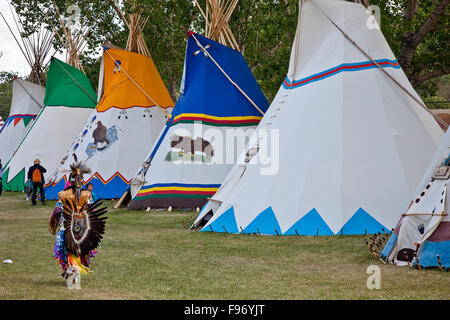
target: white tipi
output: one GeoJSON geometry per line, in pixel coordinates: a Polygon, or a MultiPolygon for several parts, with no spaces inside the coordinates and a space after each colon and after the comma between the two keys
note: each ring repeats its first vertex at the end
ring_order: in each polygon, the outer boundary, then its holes
{"type": "MultiPolygon", "coordinates": [[[[34,160],[38,158],[47,170],[43,180],[47,180],[50,175],[58,166],[58,162],[63,156],[68,146],[79,131],[95,107],[97,100],[97,96],[85,74],[75,66],[80,66],[78,57],[76,56],[77,50],[82,48],[85,41],[85,34],[65,26],[61,19],[61,27],[64,32],[67,43],[65,43],[68,53],[67,60],[72,64],[67,64],[52,57],[47,77],[44,102],[44,106],[34,122],[20,143],[15,153],[5,166],[2,183],[5,190],[16,191],[23,190],[27,177],[28,168],[32,165],[34,160]]],[[[59,16],[59,11],[55,3],[55,10],[59,16]]]]}
{"type": "Polygon", "coordinates": [[[217,232],[298,235],[362,234],[388,230],[396,223],[396,215],[408,203],[443,135],[442,131],[410,84],[372,17],[361,4],[338,0],[305,0],[299,2],[299,18],[287,76],[240,160],[230,173],[222,186],[202,210],[192,227],[217,232]]]}
{"type": "Polygon", "coordinates": [[[13,155],[27,131],[31,126],[38,113],[39,113],[42,107],[45,93],[45,88],[41,86],[28,81],[17,78],[13,80],[13,92],[10,112],[9,116],[6,120],[4,126],[0,128],[0,158],[5,165],[13,155]]]}
{"type": "Polygon", "coordinates": [[[48,56],[52,46],[53,33],[42,26],[34,33],[26,36],[23,26],[23,21],[15,14],[11,4],[10,6],[13,23],[9,23],[5,16],[0,11],[0,15],[18,46],[29,66],[31,70],[26,80],[14,78],[13,83],[13,91],[10,112],[4,127],[0,129],[0,158],[5,165],[16,150],[22,139],[38,114],[43,106],[45,90],[43,86],[45,82],[44,70],[48,62],[48,56]],[[10,25],[15,25],[17,29],[15,33],[10,25]]]}
{"type": "Polygon", "coordinates": [[[400,266],[411,265],[415,264],[421,267],[433,267],[450,268],[450,229],[449,206],[450,194],[449,190],[450,174],[450,129],[446,134],[423,176],[415,195],[408,208],[399,221],[380,255],[382,259],[400,266]]]}

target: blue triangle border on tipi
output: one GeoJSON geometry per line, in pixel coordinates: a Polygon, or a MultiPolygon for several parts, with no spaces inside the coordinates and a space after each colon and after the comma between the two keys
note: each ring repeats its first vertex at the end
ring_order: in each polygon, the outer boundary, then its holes
{"type": "Polygon", "coordinates": [[[233,233],[239,233],[239,230],[236,222],[235,215],[233,207],[232,207],[227,210],[214,221],[204,227],[201,231],[202,232],[206,232],[210,231],[210,232],[233,233]]]}
{"type": "Polygon", "coordinates": [[[263,211],[248,225],[242,231],[242,233],[247,234],[255,234],[276,235],[281,235],[281,229],[277,220],[274,212],[271,207],[269,207],[263,211]]]}
{"type": "Polygon", "coordinates": [[[384,226],[363,209],[360,207],[354,214],[343,226],[338,232],[337,235],[347,235],[370,234],[374,234],[379,232],[384,233],[390,230],[384,226]]]}
{"type": "Polygon", "coordinates": [[[290,228],[283,235],[323,235],[327,236],[330,235],[334,235],[334,234],[315,208],[314,208],[301,218],[290,228]]]}

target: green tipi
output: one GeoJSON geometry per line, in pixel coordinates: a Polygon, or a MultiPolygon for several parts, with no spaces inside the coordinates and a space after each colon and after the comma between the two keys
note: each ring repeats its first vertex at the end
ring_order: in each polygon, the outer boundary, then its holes
{"type": "Polygon", "coordinates": [[[27,172],[35,159],[39,159],[42,166],[48,170],[43,178],[49,177],[59,166],[62,158],[75,137],[79,132],[96,105],[97,96],[85,74],[78,69],[53,57],[50,65],[47,78],[46,91],[43,108],[21,142],[16,152],[5,166],[3,178],[3,189],[11,191],[20,191],[24,189],[24,185],[27,179],[27,172]]]}

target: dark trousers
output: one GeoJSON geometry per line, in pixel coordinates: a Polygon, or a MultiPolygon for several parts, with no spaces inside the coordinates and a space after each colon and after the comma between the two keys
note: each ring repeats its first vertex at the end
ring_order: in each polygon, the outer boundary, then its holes
{"type": "Polygon", "coordinates": [[[0,176],[0,196],[2,193],[2,189],[3,191],[2,186],[2,179],[0,176]]]}
{"type": "Polygon", "coordinates": [[[45,204],[45,198],[44,187],[43,183],[33,183],[32,200],[32,204],[35,205],[36,205],[36,196],[37,190],[39,187],[40,192],[40,196],[42,204],[45,204]]]}

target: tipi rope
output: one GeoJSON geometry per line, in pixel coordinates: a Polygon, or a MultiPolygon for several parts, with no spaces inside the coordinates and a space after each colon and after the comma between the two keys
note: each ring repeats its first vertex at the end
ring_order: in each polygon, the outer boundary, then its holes
{"type": "Polygon", "coordinates": [[[323,9],[314,2],[316,1],[312,1],[313,3],[325,16],[344,36],[348,40],[364,55],[374,63],[377,67],[380,70],[398,86],[408,95],[424,109],[438,122],[446,129],[450,126],[438,116],[431,112],[425,104],[418,99],[404,87],[385,70],[370,56],[353,40],[326,14],[323,9]]]}
{"type": "Polygon", "coordinates": [[[221,67],[211,55],[201,44],[197,39],[193,33],[190,35],[193,37],[197,44],[204,53],[208,55],[208,56],[214,63],[225,76],[244,96],[263,116],[264,114],[264,113],[253,101],[239,86],[235,83],[221,67]]]}

